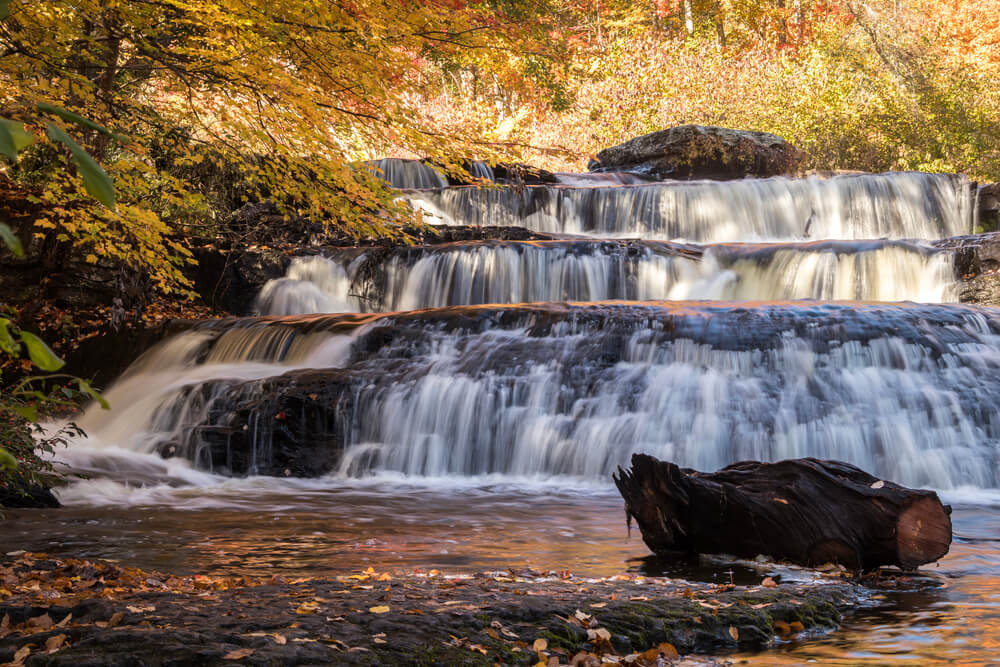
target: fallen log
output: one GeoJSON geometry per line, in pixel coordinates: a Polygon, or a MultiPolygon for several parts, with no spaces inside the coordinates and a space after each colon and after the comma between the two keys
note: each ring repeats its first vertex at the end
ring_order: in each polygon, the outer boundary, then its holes
{"type": "Polygon", "coordinates": [[[628,472],[620,468],[614,480],[626,503],[627,520],[634,518],[648,547],[658,555],[682,553],[723,553],[751,559],[761,554],[807,566],[833,562],[858,571],[891,564],[907,570],[937,560],[948,552],[952,537],[950,506],[943,505],[934,491],[911,489],[880,479],[846,463],[805,458],[771,463],[739,462],[714,473],[702,473],[637,453],[628,472]]]}

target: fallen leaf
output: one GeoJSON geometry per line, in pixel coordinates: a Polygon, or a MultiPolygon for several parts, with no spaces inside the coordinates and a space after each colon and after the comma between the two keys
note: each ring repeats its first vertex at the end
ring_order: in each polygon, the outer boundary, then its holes
{"type": "Polygon", "coordinates": [[[729,634],[735,642],[739,640],[739,633],[738,629],[734,626],[730,626],[728,630],[729,634]]]}
{"type": "Polygon", "coordinates": [[[66,639],[66,634],[60,634],[47,638],[45,645],[47,652],[51,653],[56,651],[62,647],[66,639]]]}
{"type": "Polygon", "coordinates": [[[609,641],[611,637],[610,633],[607,629],[603,628],[588,630],[588,639],[592,640],[596,639],[602,641],[609,641]]]}
{"type": "Polygon", "coordinates": [[[296,614],[308,614],[316,612],[319,606],[317,602],[313,601],[307,601],[299,605],[296,609],[296,614]]]}
{"type": "Polygon", "coordinates": [[[112,615],[108,622],[108,627],[115,627],[121,623],[124,618],[124,613],[119,611],[112,615]]]}
{"type": "Polygon", "coordinates": [[[533,643],[532,647],[535,652],[540,652],[546,650],[548,646],[547,640],[543,638],[537,638],[533,643]]]}
{"type": "Polygon", "coordinates": [[[26,626],[30,628],[35,628],[45,630],[52,628],[55,624],[47,613],[28,620],[26,626]]]}
{"type": "Polygon", "coordinates": [[[144,613],[156,611],[156,607],[152,605],[138,605],[136,606],[126,606],[127,610],[133,613],[144,613]]]}
{"type": "Polygon", "coordinates": [[[774,500],[772,501],[780,503],[787,505],[789,505],[789,502],[782,498],[776,497],[772,499],[774,500]]]}
{"type": "Polygon", "coordinates": [[[596,608],[598,609],[606,607],[607,603],[603,602],[599,603],[594,603],[590,605],[588,605],[592,608],[596,608]]]}
{"type": "Polygon", "coordinates": [[[878,480],[870,485],[870,488],[875,489],[880,489],[884,487],[885,485],[884,481],[880,480],[878,480]]]}
{"type": "Polygon", "coordinates": [[[381,605],[377,606],[370,607],[368,612],[375,614],[381,614],[386,613],[390,611],[390,607],[385,605],[381,605]]]}
{"type": "Polygon", "coordinates": [[[69,622],[72,618],[72,613],[69,614],[54,626],[60,628],[65,627],[69,622]]]}
{"type": "Polygon", "coordinates": [[[17,665],[22,664],[31,652],[31,647],[34,646],[30,644],[24,646],[15,653],[13,657],[13,663],[11,664],[17,665]]]}
{"type": "Polygon", "coordinates": [[[792,631],[796,633],[803,632],[805,628],[803,624],[799,621],[794,621],[789,624],[792,631]]]}
{"type": "Polygon", "coordinates": [[[223,656],[223,659],[228,660],[237,660],[245,658],[251,656],[256,650],[252,648],[242,648],[231,651],[223,656]]]}
{"type": "Polygon", "coordinates": [[[761,583],[761,586],[769,588],[774,588],[778,585],[774,579],[770,577],[765,577],[761,583]]]}
{"type": "Polygon", "coordinates": [[[276,633],[272,635],[272,637],[277,645],[285,645],[287,642],[287,638],[283,635],[276,633]]]}

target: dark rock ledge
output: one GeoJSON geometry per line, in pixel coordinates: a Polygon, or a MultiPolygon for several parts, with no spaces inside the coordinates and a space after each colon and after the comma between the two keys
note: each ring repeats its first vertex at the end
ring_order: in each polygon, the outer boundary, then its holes
{"type": "Polygon", "coordinates": [[[622,664],[651,665],[660,656],[765,649],[778,639],[833,630],[844,612],[863,598],[858,587],[839,581],[815,584],[776,584],[768,579],[758,586],[725,586],[626,575],[604,579],[578,579],[566,573],[510,572],[454,578],[437,573],[398,575],[373,572],[317,579],[174,576],[111,564],[16,553],[0,563],[0,661],[28,665],[114,666],[251,664],[256,665],[338,664],[513,665],[555,664],[597,665],[601,656],[618,656],[622,664]]]}

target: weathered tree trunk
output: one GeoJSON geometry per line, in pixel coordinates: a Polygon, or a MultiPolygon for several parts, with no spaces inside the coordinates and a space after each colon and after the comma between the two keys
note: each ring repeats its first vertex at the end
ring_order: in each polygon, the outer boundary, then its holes
{"type": "Polygon", "coordinates": [[[635,518],[645,542],[654,553],[726,553],[750,559],[760,554],[809,566],[835,562],[852,569],[871,569],[887,564],[909,569],[941,558],[949,550],[952,534],[949,506],[944,506],[934,491],[909,489],[875,477],[847,463],[798,458],[774,463],[740,462],[713,473],[701,473],[637,453],[628,472],[620,469],[615,481],[625,500],[628,520],[635,518]]]}

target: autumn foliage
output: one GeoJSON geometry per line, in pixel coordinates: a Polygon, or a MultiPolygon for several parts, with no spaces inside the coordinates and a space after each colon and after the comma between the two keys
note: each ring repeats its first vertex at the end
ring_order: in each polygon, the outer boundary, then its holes
{"type": "Polygon", "coordinates": [[[412,218],[358,161],[386,156],[429,157],[451,169],[464,158],[529,161],[549,169],[581,169],[591,154],[636,135],[680,123],[700,123],[777,132],[811,154],[810,168],[829,169],[963,171],[980,180],[1000,178],[1000,84],[996,75],[1000,18],[987,0],[599,0],[527,3],[433,0],[406,3],[137,1],[91,0],[36,3],[12,0],[0,25],[0,117],[27,123],[39,140],[15,166],[0,166],[0,171],[37,189],[47,212],[35,222],[35,231],[79,248],[91,262],[110,257],[142,270],[163,290],[184,288],[183,266],[190,261],[182,237],[193,230],[205,235],[245,201],[272,198],[288,213],[322,220],[358,236],[393,236],[412,218]],[[91,205],[64,149],[46,139],[37,104],[56,104],[111,129],[81,137],[85,146],[114,178],[119,204],[114,210],[91,205]]]}

